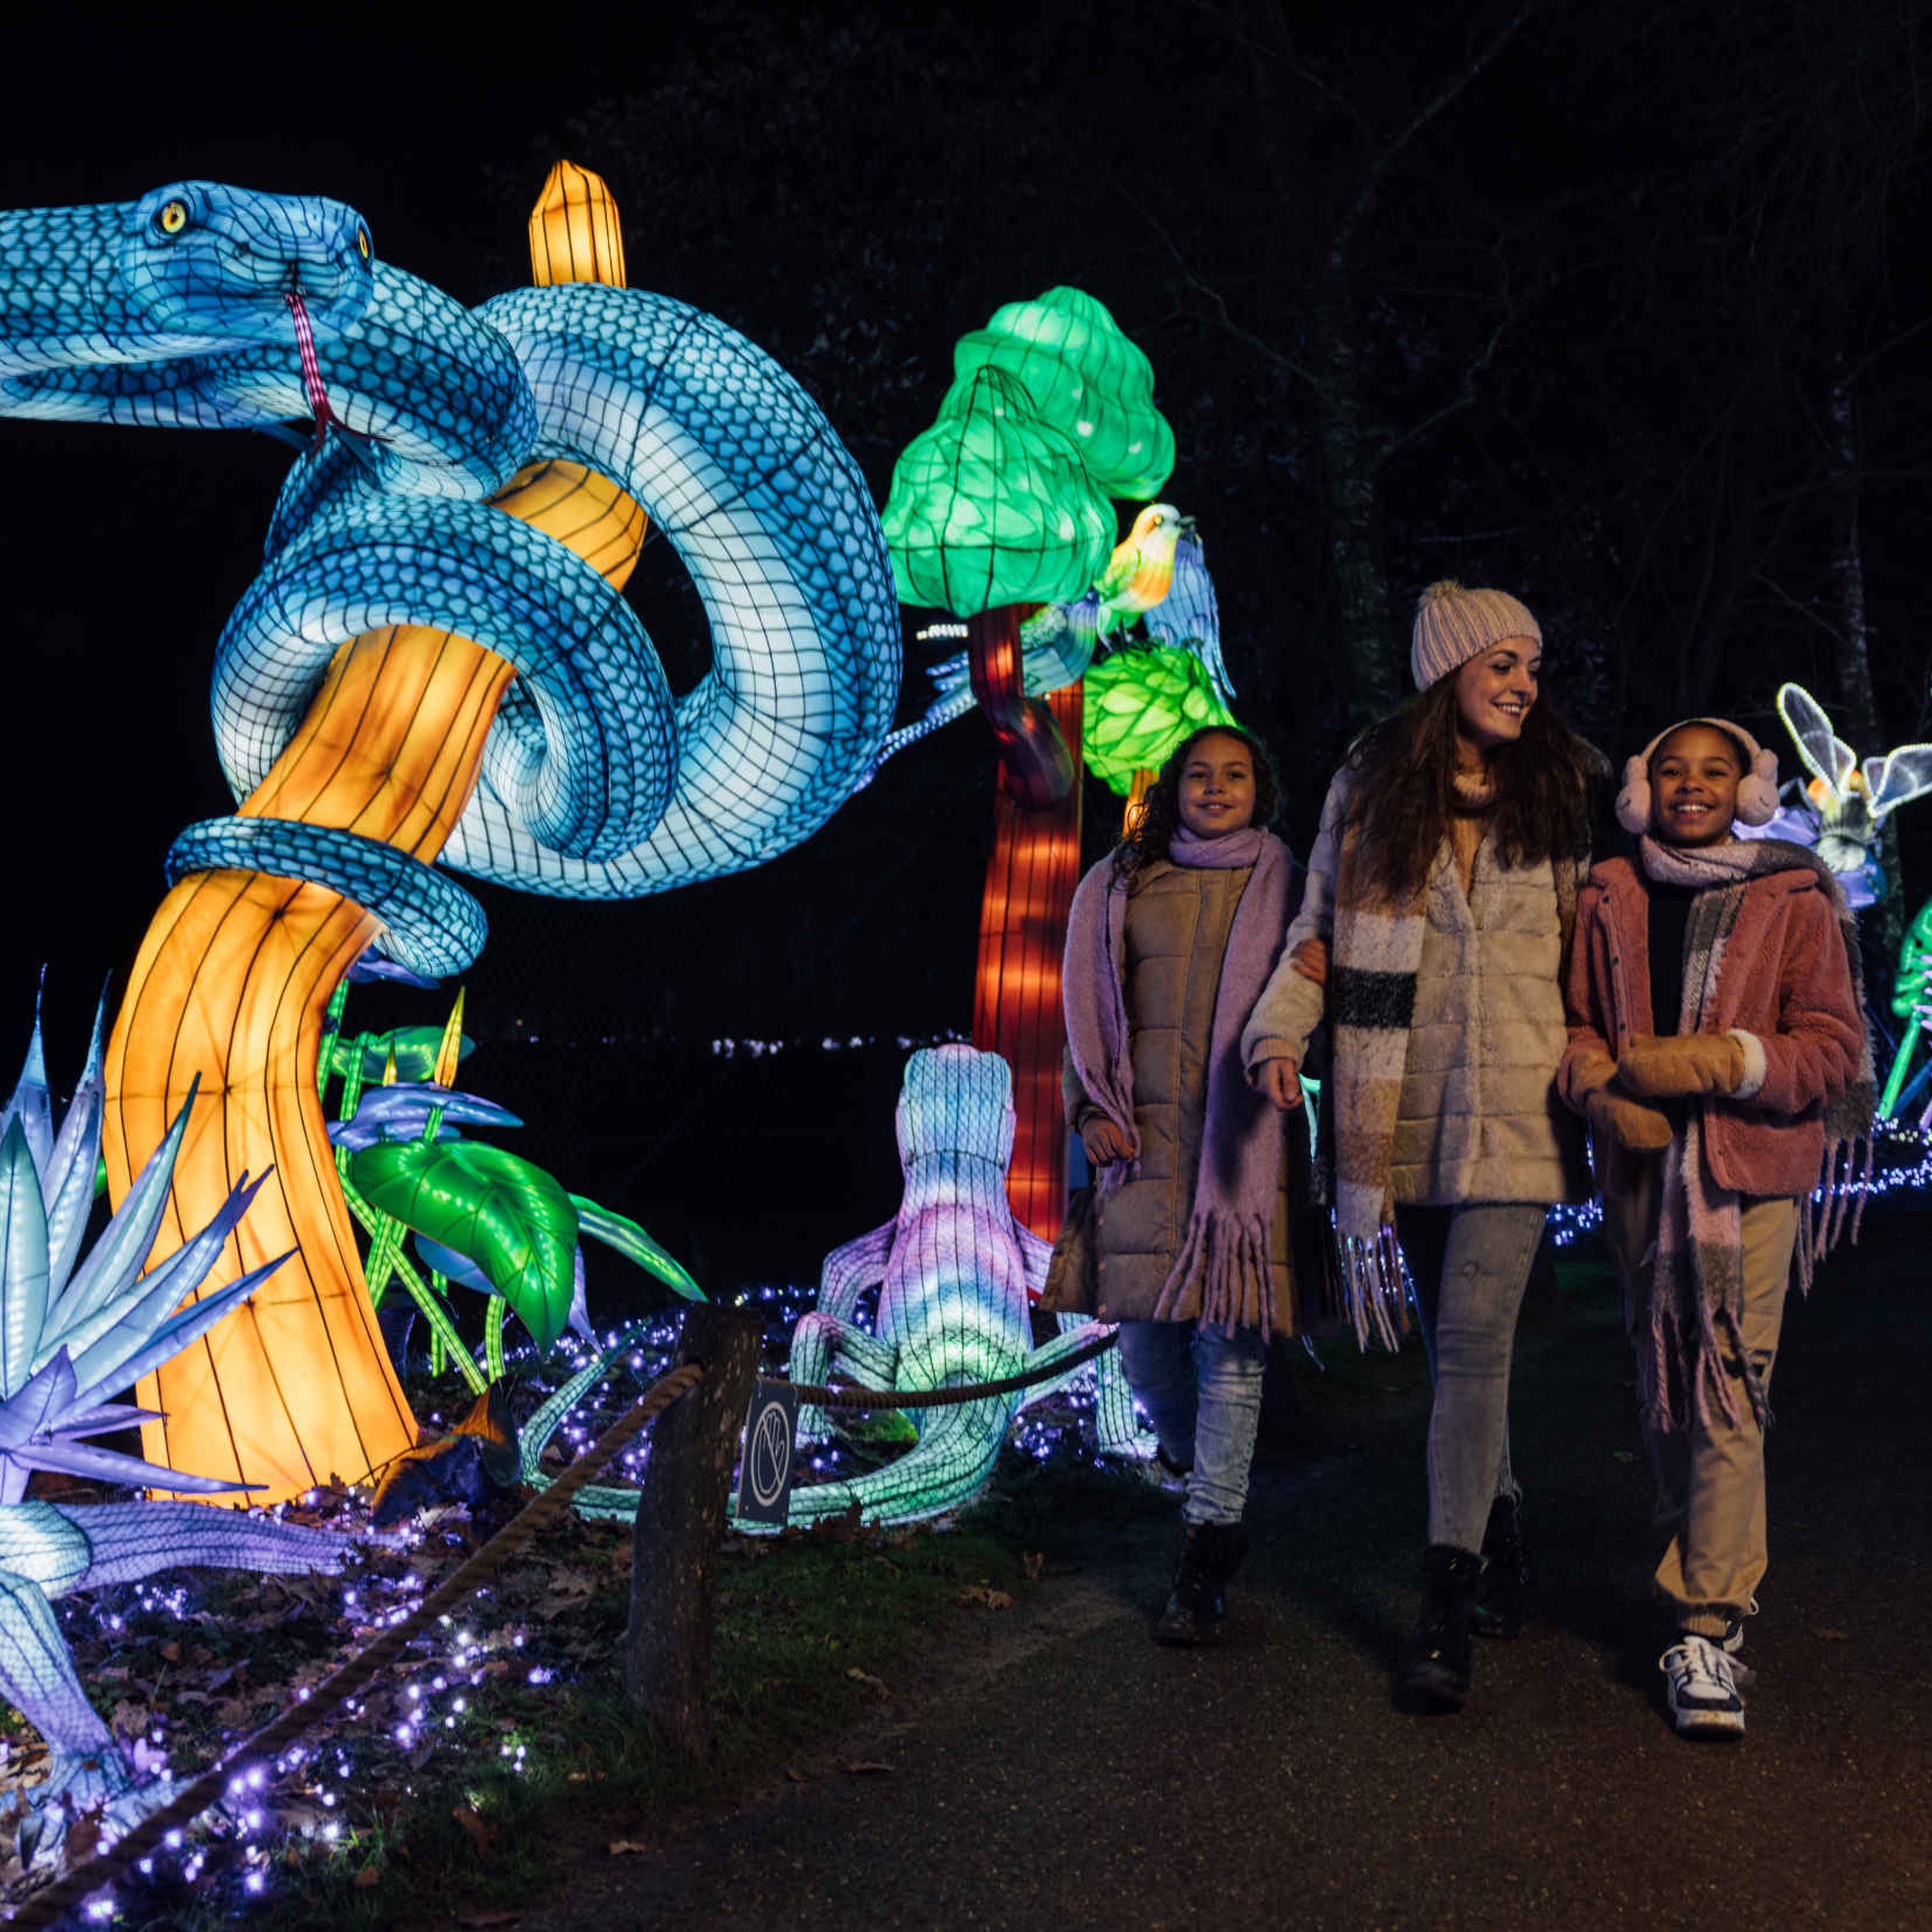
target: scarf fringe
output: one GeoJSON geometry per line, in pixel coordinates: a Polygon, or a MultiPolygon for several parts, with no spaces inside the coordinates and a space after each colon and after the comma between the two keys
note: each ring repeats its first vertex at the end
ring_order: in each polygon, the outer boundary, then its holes
{"type": "Polygon", "coordinates": [[[1819,1187],[1801,1201],[1799,1238],[1797,1245],[1798,1277],[1802,1291],[1809,1294],[1816,1263],[1824,1259],[1843,1235],[1857,1244],[1865,1205],[1870,1195],[1875,1162],[1875,1142],[1868,1132],[1851,1132],[1827,1144],[1819,1187]]]}
{"type": "Polygon", "coordinates": [[[1336,1232],[1335,1240],[1342,1307],[1351,1322],[1359,1348],[1366,1352],[1371,1333],[1389,1352],[1396,1352],[1408,1326],[1407,1273],[1394,1228],[1384,1224],[1368,1238],[1336,1232]]]}
{"type": "Polygon", "coordinates": [[[1184,1304],[1198,1285],[1199,1305],[1195,1318],[1201,1327],[1219,1326],[1229,1335],[1238,1328],[1258,1326],[1264,1343],[1273,1336],[1275,1313],[1271,1269],[1270,1228],[1262,1216],[1208,1210],[1197,1204],[1179,1252],[1153,1312],[1155,1321],[1184,1318],[1184,1304]]]}

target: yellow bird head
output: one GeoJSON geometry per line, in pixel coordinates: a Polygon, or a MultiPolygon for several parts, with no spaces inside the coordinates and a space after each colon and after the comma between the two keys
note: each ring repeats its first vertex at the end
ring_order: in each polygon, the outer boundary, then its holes
{"type": "Polygon", "coordinates": [[[1171,588],[1178,544],[1182,535],[1192,532],[1193,523],[1172,504],[1156,502],[1141,510],[1128,536],[1117,546],[1096,586],[1102,605],[1103,632],[1117,622],[1137,616],[1162,602],[1171,588]]]}

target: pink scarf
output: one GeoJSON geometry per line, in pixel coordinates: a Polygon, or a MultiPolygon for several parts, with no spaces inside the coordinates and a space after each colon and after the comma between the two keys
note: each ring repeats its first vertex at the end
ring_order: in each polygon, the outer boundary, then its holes
{"type": "MultiPolygon", "coordinates": [[[[1178,867],[1252,869],[1230,928],[1215,1000],[1201,1160],[1190,1220],[1155,1311],[1156,1318],[1170,1319],[1198,1279],[1201,1324],[1259,1327],[1264,1337],[1273,1331],[1272,1223],[1284,1156],[1283,1117],[1247,1083],[1239,1048],[1242,1028],[1277,962],[1289,920],[1295,865],[1286,846],[1270,833],[1254,827],[1203,840],[1183,828],[1174,836],[1168,856],[1178,867]]],[[[1097,1188],[1106,1194],[1138,1174],[1130,1052],[1132,1025],[1121,989],[1128,890],[1106,861],[1089,871],[1076,892],[1070,914],[1063,986],[1069,1048],[1085,1093],[1123,1134],[1133,1156],[1101,1168],[1097,1188]]]]}
{"type": "MultiPolygon", "coordinates": [[[[1648,1335],[1638,1354],[1640,1396],[1652,1424],[1664,1432],[1720,1417],[1735,1426],[1741,1420],[1724,1368],[1720,1336],[1739,1360],[1750,1406],[1761,1427],[1770,1420],[1766,1390],[1742,1338],[1742,1198],[1717,1182],[1703,1154],[1703,1108],[1692,1103],[1663,1159],[1662,1194],[1648,1335]]],[[[1838,882],[1812,850],[1782,841],[1728,838],[1708,848],[1676,848],[1646,835],[1640,842],[1640,865],[1648,879],[1695,891],[1686,932],[1679,1035],[1699,1033],[1724,968],[1727,946],[1750,879],[1783,869],[1814,870],[1838,913],[1859,1013],[1865,1010],[1857,934],[1838,882]]],[[[1851,1224],[1854,1240],[1869,1177],[1874,1074],[1868,1038],[1856,1078],[1825,1096],[1827,1144],[1821,1194],[1804,1201],[1796,1256],[1800,1287],[1809,1292],[1814,1265],[1838,1236],[1848,1194],[1857,1201],[1851,1224]],[[1856,1148],[1864,1144],[1864,1172],[1858,1172],[1856,1148]]],[[[1755,961],[1739,970],[1762,970],[1755,961]]]]}

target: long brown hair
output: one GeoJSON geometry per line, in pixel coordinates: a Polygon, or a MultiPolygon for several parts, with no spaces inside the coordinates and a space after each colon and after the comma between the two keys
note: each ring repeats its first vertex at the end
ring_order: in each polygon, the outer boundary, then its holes
{"type": "MultiPolygon", "coordinates": [[[[1457,750],[1456,677],[1442,677],[1367,732],[1352,746],[1347,761],[1356,782],[1350,817],[1370,891],[1400,904],[1421,892],[1453,815],[1457,750]]],[[[1546,702],[1540,700],[1526,713],[1519,739],[1496,748],[1489,762],[1496,794],[1493,834],[1498,858],[1508,868],[1529,867],[1547,860],[1585,858],[1592,842],[1593,789],[1609,770],[1603,754],[1563,724],[1546,702]]]]}
{"type": "Polygon", "coordinates": [[[1180,826],[1179,794],[1181,775],[1196,746],[1208,736],[1220,734],[1235,740],[1248,749],[1253,769],[1256,799],[1251,824],[1264,829],[1271,824],[1279,808],[1279,783],[1268,754],[1260,740],[1240,727],[1229,724],[1203,726],[1184,738],[1162,765],[1154,782],[1144,796],[1141,816],[1114,850],[1112,878],[1136,890],[1140,873],[1148,864],[1168,858],[1172,838],[1180,826]]]}

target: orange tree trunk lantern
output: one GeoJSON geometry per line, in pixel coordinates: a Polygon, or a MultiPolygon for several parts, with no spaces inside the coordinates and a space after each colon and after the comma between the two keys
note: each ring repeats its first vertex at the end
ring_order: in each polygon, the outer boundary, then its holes
{"type": "Polygon", "coordinates": [[[975,1046],[1000,1052],[1012,1067],[1017,1130],[1008,1186],[1016,1214],[1049,1240],[1058,1232],[1065,1201],[1066,1144],[1060,1094],[1061,952],[1080,861],[1082,693],[1078,683],[1029,700],[1021,676],[1021,604],[1069,602],[1096,586],[1120,554],[1108,496],[1154,496],[1173,466],[1174,437],[1153,402],[1151,366],[1098,301],[1077,290],[1058,286],[1033,301],[1008,304],[955,346],[955,380],[933,427],[910,443],[897,465],[883,519],[902,597],[968,618],[972,692],[992,722],[1000,752],[993,842],[982,902],[973,1030],[975,1046]]]}
{"type": "Polygon", "coordinates": [[[1059,1074],[1064,1036],[1060,973],[1066,926],[1079,868],[1082,800],[1078,778],[1081,692],[1077,683],[1042,700],[1026,698],[1021,685],[1020,607],[1009,605],[969,618],[968,662],[974,694],[992,725],[1000,753],[995,796],[994,839],[982,897],[972,1035],[975,1047],[1000,1054],[1012,1071],[1016,1130],[1007,1192],[1016,1215],[1048,1240],[1057,1234],[1066,1194],[1066,1154],[1059,1074]]]}
{"type": "MultiPolygon", "coordinates": [[[[143,1427],[143,1454],[176,1468],[258,1485],[244,1502],[279,1501],[335,1477],[356,1480],[414,1444],[416,1428],[380,1335],[331,1155],[315,1077],[324,1010],[339,980],[380,930],[376,916],[335,891],[256,871],[196,872],[172,887],[150,926],[108,1045],[105,1160],[115,1202],[200,1078],[154,1258],[158,1262],[208,1220],[242,1172],[273,1172],[201,1292],[293,1250],[263,1289],[139,1388],[138,1401],[164,1416],[143,1427]]],[[[363,633],[339,650],[302,727],[237,814],[351,831],[428,862],[440,852],[475,788],[486,739],[512,667],[472,641],[448,632],[404,625],[363,633]]],[[[493,502],[566,544],[621,589],[644,536],[644,513],[611,482],[580,465],[550,460],[520,470],[493,502]]],[[[531,219],[535,280],[622,282],[622,254],[615,208],[598,178],[560,164],[531,219]]]]}

